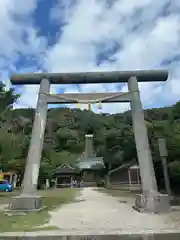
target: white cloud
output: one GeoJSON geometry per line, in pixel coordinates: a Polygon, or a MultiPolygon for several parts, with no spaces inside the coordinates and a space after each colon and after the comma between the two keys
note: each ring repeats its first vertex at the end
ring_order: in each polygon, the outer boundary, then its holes
{"type": "MultiPolygon", "coordinates": [[[[37,1],[25,1],[21,0],[15,6],[16,1],[1,1],[0,6],[0,21],[5,23],[0,35],[0,43],[2,47],[0,50],[0,65],[2,76],[8,75],[9,68],[16,69],[15,62],[18,58],[19,53],[36,58],[37,62],[43,64],[48,71],[55,72],[75,72],[80,71],[113,70],[151,69],[164,67],[169,69],[170,75],[167,83],[144,83],[140,84],[141,96],[144,107],[153,106],[157,105],[161,106],[175,103],[179,99],[180,85],[177,83],[180,76],[179,64],[180,20],[180,4],[176,1],[163,0],[159,1],[151,0],[120,0],[112,1],[111,6],[107,4],[109,0],[89,0],[87,5],[87,0],[59,0],[59,5],[56,5],[52,11],[50,18],[52,21],[59,22],[59,38],[55,44],[47,49],[46,44],[46,36],[39,38],[36,30],[27,19],[36,7],[37,1]],[[108,56],[97,66],[96,62],[100,53],[105,55],[105,51],[108,56]],[[26,19],[17,26],[17,22],[12,18],[12,12],[20,18],[26,19]],[[25,25],[27,38],[26,43],[22,40],[25,25]],[[116,51],[113,50],[116,43],[116,51]],[[45,54],[45,63],[43,58],[45,54]]],[[[86,84],[79,87],[63,85],[64,91],[69,92],[88,92],[121,91],[125,91],[128,86],[121,84],[99,84],[99,86],[92,84],[86,84]]],[[[37,98],[38,87],[32,86],[25,86],[23,94],[17,106],[29,105],[34,106],[37,98]]],[[[115,112],[127,110],[128,104],[104,104],[103,112],[115,112]]],[[[22,69],[23,72],[32,70],[37,71],[42,70],[30,65],[30,69],[22,69]]],[[[52,91],[56,93],[56,88],[54,85],[52,91]]]]}
{"type": "MultiPolygon", "coordinates": [[[[116,0],[109,9],[105,1],[88,0],[88,5],[86,0],[79,0],[72,8],[66,4],[66,14],[65,21],[67,24],[63,26],[61,36],[57,42],[47,53],[47,65],[50,71],[61,72],[107,70],[123,70],[160,68],[164,61],[170,60],[175,56],[179,55],[180,29],[180,15],[177,10],[180,5],[173,1],[164,0],[160,1],[148,0],[143,1],[139,0],[116,0]],[[119,50],[109,57],[110,61],[107,60],[101,63],[100,66],[96,66],[96,60],[98,52],[111,48],[114,42],[119,43],[119,50]]],[[[179,64],[179,60],[166,65],[171,73],[169,81],[165,84],[153,83],[144,83],[140,84],[141,96],[145,107],[155,104],[159,102],[161,106],[164,104],[171,104],[179,100],[177,82],[180,75],[180,71],[176,70],[176,76],[173,68],[179,64]]],[[[115,91],[118,86],[114,84],[100,84],[98,88],[94,85],[85,84],[80,86],[81,92],[106,91],[115,91]]],[[[119,104],[112,104],[108,107],[105,107],[105,111],[115,112],[124,110],[124,106],[119,104]]],[[[59,8],[59,16],[57,5],[55,17],[56,21],[62,21],[62,4],[59,8]]]]}
{"type": "MultiPolygon", "coordinates": [[[[25,59],[32,63],[32,59],[33,60],[40,64],[43,63],[43,56],[46,44],[46,38],[40,37],[39,38],[36,30],[32,24],[32,14],[36,8],[37,4],[37,0],[26,0],[28,1],[20,0],[0,0],[0,19],[1,25],[0,40],[1,49],[0,47],[0,71],[1,69],[0,79],[6,83],[7,88],[11,86],[9,80],[9,76],[10,72],[22,72],[37,71],[39,67],[31,66],[23,66],[25,59]],[[21,63],[17,63],[20,59],[21,63]]],[[[24,86],[21,90],[21,97],[17,103],[14,107],[35,107],[37,98],[37,95],[39,87],[37,86],[24,86]]]]}
{"type": "MultiPolygon", "coordinates": [[[[43,56],[46,44],[46,38],[39,37],[35,28],[33,27],[31,15],[36,8],[37,4],[37,0],[0,0],[0,20],[1,24],[0,39],[0,73],[0,80],[6,83],[7,88],[11,86],[9,80],[9,74],[12,72],[24,72],[32,70],[32,66],[23,66],[26,58],[31,63],[33,59],[40,64],[43,60],[43,56]],[[17,61],[21,61],[19,65],[17,61]]],[[[30,86],[24,86],[22,90],[22,96],[19,101],[14,107],[31,106],[35,106],[35,101],[37,97],[38,86],[28,87],[30,86]]],[[[38,66],[33,68],[34,72],[38,70],[38,66]]]]}
{"type": "Polygon", "coordinates": [[[29,37],[28,34],[29,30],[31,30],[31,26],[28,23],[26,18],[25,17],[32,13],[36,5],[36,1],[35,0],[27,1],[26,2],[22,0],[14,1],[16,0],[2,0],[0,3],[0,23],[1,21],[0,43],[1,47],[0,52],[1,62],[3,57],[4,57],[4,61],[11,60],[13,64],[13,62],[16,58],[18,53],[21,52],[23,53],[24,47],[22,51],[21,48],[24,44],[22,40],[23,34],[27,33],[27,37],[29,37]]]}

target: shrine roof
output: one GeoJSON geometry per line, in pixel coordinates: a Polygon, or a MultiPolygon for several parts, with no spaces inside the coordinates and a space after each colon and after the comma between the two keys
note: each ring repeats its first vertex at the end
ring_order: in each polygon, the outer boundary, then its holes
{"type": "Polygon", "coordinates": [[[78,171],[75,167],[73,167],[69,164],[61,164],[60,166],[53,170],[53,173],[59,174],[64,173],[74,173],[78,171]]]}
{"type": "Polygon", "coordinates": [[[77,163],[77,167],[81,169],[95,169],[93,170],[104,169],[105,167],[104,162],[102,157],[94,157],[86,159],[80,161],[77,163]]]}

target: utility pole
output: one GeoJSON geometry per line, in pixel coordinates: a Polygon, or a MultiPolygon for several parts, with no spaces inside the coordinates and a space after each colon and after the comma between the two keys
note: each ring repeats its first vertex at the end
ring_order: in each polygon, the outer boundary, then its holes
{"type": "Polygon", "coordinates": [[[159,140],[158,138],[158,142],[160,155],[162,162],[163,169],[164,175],[165,185],[167,193],[169,197],[169,199],[171,198],[172,194],[170,184],[168,171],[167,162],[167,158],[168,154],[166,144],[166,140],[164,138],[160,138],[159,140]]]}

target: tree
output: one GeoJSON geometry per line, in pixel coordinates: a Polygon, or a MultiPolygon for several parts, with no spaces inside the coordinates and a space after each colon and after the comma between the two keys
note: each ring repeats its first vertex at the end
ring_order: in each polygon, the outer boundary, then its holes
{"type": "Polygon", "coordinates": [[[176,160],[174,161],[169,164],[170,173],[171,177],[176,184],[179,184],[180,182],[180,161],[178,160],[176,160]]]}
{"type": "Polygon", "coordinates": [[[77,132],[68,128],[59,128],[56,133],[57,141],[57,147],[58,149],[62,149],[68,147],[68,142],[69,140],[73,140],[74,142],[78,142],[78,136],[77,132]]]}
{"type": "MultiPolygon", "coordinates": [[[[85,134],[90,133],[94,135],[94,148],[98,157],[103,157],[106,167],[114,168],[125,163],[137,160],[137,155],[132,124],[131,111],[117,114],[96,114],[90,111],[85,110],[62,108],[48,109],[48,120],[46,126],[45,136],[41,164],[39,181],[43,183],[46,178],[52,178],[52,170],[63,163],[67,163],[75,166],[77,157],[83,152],[85,143],[85,134]]],[[[1,126],[0,131],[0,159],[4,169],[8,170],[15,169],[23,174],[25,164],[31,135],[34,113],[34,109],[12,109],[12,104],[17,100],[19,96],[15,94],[14,89],[6,90],[4,84],[0,84],[0,122],[1,126]]],[[[158,143],[157,139],[160,137],[166,138],[168,150],[168,163],[170,170],[170,176],[172,181],[177,182],[179,178],[180,146],[180,102],[177,102],[173,107],[159,108],[145,110],[146,125],[148,129],[148,134],[155,170],[161,167],[161,162],[159,154],[158,143]]],[[[156,175],[160,179],[160,175],[156,175]]]]}
{"type": "Polygon", "coordinates": [[[5,84],[1,82],[0,83],[0,119],[3,120],[4,120],[5,115],[7,111],[11,109],[13,104],[15,103],[20,96],[21,95],[15,94],[15,92],[13,88],[8,89],[10,90],[5,90],[5,84]]]}

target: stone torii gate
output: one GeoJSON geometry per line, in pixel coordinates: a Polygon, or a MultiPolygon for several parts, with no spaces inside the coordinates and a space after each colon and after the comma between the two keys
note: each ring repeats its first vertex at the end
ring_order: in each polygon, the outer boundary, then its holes
{"type": "Polygon", "coordinates": [[[47,115],[48,104],[72,103],[83,102],[83,103],[100,101],[105,103],[122,102],[130,102],[132,111],[132,119],[140,171],[142,186],[142,194],[137,195],[134,208],[139,211],[158,212],[163,212],[169,210],[169,201],[168,196],[158,193],[156,180],[151,153],[149,146],[147,131],[144,119],[144,113],[142,107],[138,85],[138,82],[145,82],[166,81],[168,76],[168,71],[164,70],[152,70],[148,71],[128,71],[124,72],[120,71],[106,72],[92,72],[70,73],[43,73],[12,75],[11,79],[12,85],[36,84],[40,84],[39,94],[32,131],[32,137],[30,143],[24,177],[22,193],[12,201],[10,208],[13,211],[37,211],[43,207],[42,197],[37,196],[37,185],[39,173],[40,163],[44,137],[47,115]],[[82,94],[78,93],[60,94],[50,94],[50,84],[71,84],[104,83],[119,83],[122,82],[127,82],[129,91],[125,93],[94,93],[82,94]]]}

